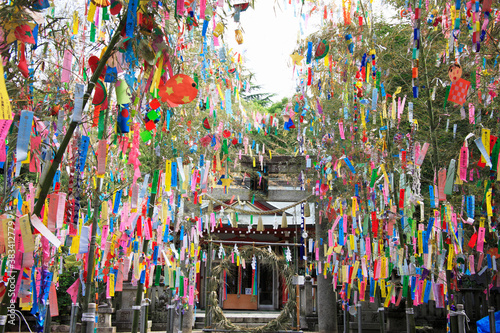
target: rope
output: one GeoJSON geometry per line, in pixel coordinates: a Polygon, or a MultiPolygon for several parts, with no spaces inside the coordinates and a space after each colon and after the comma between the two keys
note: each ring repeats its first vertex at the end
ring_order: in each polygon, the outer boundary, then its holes
{"type": "Polygon", "coordinates": [[[218,204],[225,207],[226,208],[231,209],[239,213],[253,215],[270,215],[274,214],[281,213],[287,210],[303,203],[307,201],[312,197],[315,196],[312,194],[301,200],[297,202],[283,208],[279,209],[272,210],[266,211],[257,211],[247,210],[236,208],[221,201],[213,197],[208,194],[203,194],[206,196],[211,200],[212,200],[218,204]]]}
{"type": "Polygon", "coordinates": [[[467,324],[468,329],[469,328],[469,324],[470,320],[465,311],[466,310],[462,310],[456,311],[450,310],[450,317],[453,316],[463,316],[462,320],[465,319],[467,324]]]}

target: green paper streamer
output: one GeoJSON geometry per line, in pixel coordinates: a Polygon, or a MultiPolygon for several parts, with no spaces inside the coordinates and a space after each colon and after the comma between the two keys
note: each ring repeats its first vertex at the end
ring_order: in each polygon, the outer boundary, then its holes
{"type": "Polygon", "coordinates": [[[367,213],[364,217],[363,228],[363,235],[365,236],[367,235],[369,226],[368,227],[369,221],[369,216],[367,213]]]}
{"type": "Polygon", "coordinates": [[[500,137],[496,142],[493,148],[492,153],[491,159],[492,163],[492,169],[493,171],[497,171],[498,165],[498,159],[500,151],[500,137]]]}
{"type": "Polygon", "coordinates": [[[91,23],[90,40],[91,42],[95,42],[96,29],[94,23],[91,23]]]}
{"type": "Polygon", "coordinates": [[[224,139],[223,142],[222,148],[222,152],[225,154],[229,154],[228,149],[228,144],[227,139],[224,139]]]}
{"type": "Polygon", "coordinates": [[[403,277],[403,297],[407,298],[406,297],[408,296],[408,285],[409,277],[410,276],[406,275],[404,276],[403,277]]]}
{"type": "Polygon", "coordinates": [[[155,286],[159,286],[160,282],[161,273],[162,266],[156,266],[155,273],[155,280],[154,284],[155,286]]]}
{"type": "Polygon", "coordinates": [[[109,20],[109,15],[107,7],[105,7],[101,8],[103,9],[102,15],[102,19],[105,21],[109,20]]]}
{"type": "Polygon", "coordinates": [[[373,188],[375,183],[378,170],[378,168],[376,168],[372,170],[371,180],[370,185],[371,188],[373,188]]]}
{"type": "Polygon", "coordinates": [[[446,109],[448,99],[451,88],[451,86],[447,86],[446,88],[445,99],[443,108],[446,109]]]}
{"type": "Polygon", "coordinates": [[[155,170],[154,173],[153,177],[151,193],[154,194],[158,193],[157,192],[158,183],[159,175],[159,170],[155,170]]]}
{"type": "Polygon", "coordinates": [[[104,129],[104,124],[105,112],[102,111],[104,110],[100,110],[98,124],[98,138],[99,140],[103,139],[104,129]]]}
{"type": "Polygon", "coordinates": [[[1,275],[3,276],[5,272],[6,266],[6,264],[7,258],[5,257],[2,262],[1,271],[1,275]]]}

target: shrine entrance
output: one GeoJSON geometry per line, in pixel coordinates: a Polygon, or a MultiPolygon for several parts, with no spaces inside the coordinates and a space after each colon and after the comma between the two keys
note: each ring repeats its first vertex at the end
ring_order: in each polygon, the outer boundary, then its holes
{"type": "Polygon", "coordinates": [[[277,309],[277,299],[279,288],[277,288],[277,272],[273,271],[272,267],[268,265],[262,265],[261,263],[259,274],[259,287],[258,291],[259,301],[259,310],[273,310],[277,309]]]}
{"type": "Polygon", "coordinates": [[[274,271],[270,265],[258,264],[257,268],[254,273],[249,262],[245,267],[233,265],[230,272],[226,272],[224,279],[226,288],[222,287],[222,308],[225,310],[274,310],[278,309],[279,286],[278,285],[278,273],[274,271]]]}

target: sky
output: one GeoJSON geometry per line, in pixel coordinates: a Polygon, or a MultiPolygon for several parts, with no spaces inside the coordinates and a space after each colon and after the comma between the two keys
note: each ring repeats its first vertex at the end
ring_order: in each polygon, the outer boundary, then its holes
{"type": "MultiPolygon", "coordinates": [[[[300,16],[300,6],[291,4],[286,0],[261,0],[255,2],[254,8],[249,7],[246,11],[240,14],[240,23],[235,23],[230,17],[225,35],[225,40],[233,50],[245,56],[247,68],[256,75],[253,83],[262,86],[261,92],[277,94],[272,100],[278,101],[285,97],[291,97],[295,91],[296,83],[290,56],[293,52],[299,38],[319,30],[321,23],[321,13],[317,12],[312,15],[316,18],[305,22],[300,16]],[[240,46],[236,43],[233,31],[239,27],[243,29],[244,42],[240,46]]],[[[373,0],[373,11],[380,11],[382,0],[373,0]]],[[[340,10],[341,1],[337,0],[336,4],[340,10]]],[[[392,11],[381,11],[392,16],[392,11]]],[[[297,0],[292,0],[295,4],[297,0]]]]}
{"type": "Polygon", "coordinates": [[[296,84],[293,75],[293,68],[290,56],[296,45],[300,30],[299,7],[296,8],[297,15],[294,14],[294,7],[285,1],[261,0],[263,1],[255,1],[255,7],[241,13],[239,26],[243,29],[244,42],[239,46],[234,39],[234,31],[239,25],[231,20],[228,25],[228,30],[225,34],[226,40],[234,50],[244,55],[246,60],[246,65],[256,76],[254,83],[262,86],[261,92],[278,94],[273,100],[279,100],[283,97],[289,97],[294,93],[296,84]]]}

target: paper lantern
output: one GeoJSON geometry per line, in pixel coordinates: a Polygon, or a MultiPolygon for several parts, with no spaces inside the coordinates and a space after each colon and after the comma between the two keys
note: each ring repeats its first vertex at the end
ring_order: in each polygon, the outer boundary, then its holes
{"type": "Polygon", "coordinates": [[[164,84],[160,85],[159,90],[159,97],[160,95],[163,102],[170,102],[179,105],[187,104],[194,100],[197,95],[198,91],[196,84],[192,78],[184,74],[177,74],[171,78],[164,84]]]}

